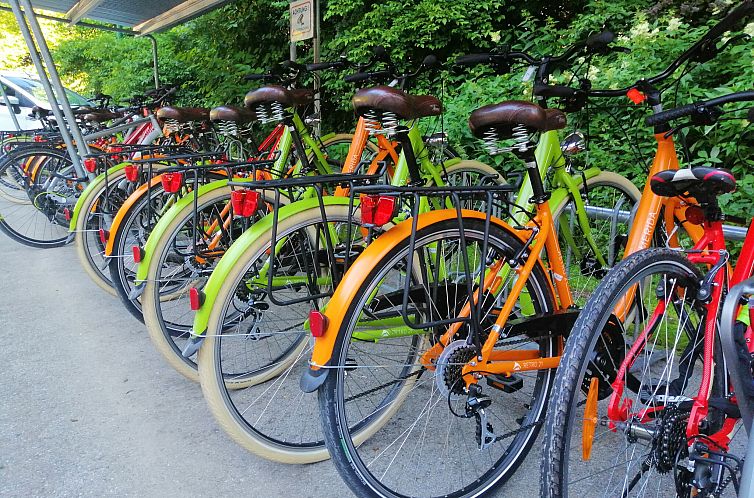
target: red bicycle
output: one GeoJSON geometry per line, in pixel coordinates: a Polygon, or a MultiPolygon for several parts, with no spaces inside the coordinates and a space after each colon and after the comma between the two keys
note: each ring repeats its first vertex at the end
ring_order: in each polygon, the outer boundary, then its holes
{"type": "MultiPolygon", "coordinates": [[[[651,178],[651,188],[657,196],[676,197],[686,204],[686,221],[704,228],[703,237],[689,250],[658,248],[637,252],[613,268],[595,291],[568,337],[549,402],[542,470],[542,496],[681,496],[717,497],[737,492],[741,460],[734,455],[745,453],[735,437],[740,427],[741,414],[720,345],[719,316],[728,289],[750,277],[754,269],[754,223],[753,219],[735,265],[731,265],[722,222],[736,221],[722,214],[717,198],[736,189],[736,180],[729,170],[705,167],[660,172],[651,178]]],[[[693,104],[651,116],[646,122],[657,126],[689,115],[694,125],[713,125],[725,114],[720,105],[754,100],[753,90],[693,104]]],[[[741,360],[746,362],[750,373],[754,356],[754,337],[747,309],[739,315],[735,332],[741,360]]],[[[754,108],[748,118],[754,120],[754,108]]]]}

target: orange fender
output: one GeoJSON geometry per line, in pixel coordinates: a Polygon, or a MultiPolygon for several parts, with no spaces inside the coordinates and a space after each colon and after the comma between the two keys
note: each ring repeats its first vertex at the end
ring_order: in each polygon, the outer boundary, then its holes
{"type": "Polygon", "coordinates": [[[148,190],[156,186],[161,184],[161,175],[157,175],[148,182],[137,188],[124,202],[114,217],[113,222],[110,228],[110,234],[108,238],[105,250],[105,256],[108,257],[112,255],[115,237],[115,235],[132,207],[136,204],[146,195],[148,190]]]}
{"type": "MultiPolygon", "coordinates": [[[[336,289],[325,310],[326,322],[326,328],[322,336],[315,339],[311,363],[311,370],[316,371],[328,364],[331,358],[334,346],[344,319],[344,314],[364,281],[375,267],[375,263],[383,258],[401,242],[410,237],[412,229],[412,218],[400,223],[379,237],[369,245],[348,270],[336,289]]],[[[454,208],[423,213],[418,217],[417,231],[433,224],[452,219],[457,219],[457,212],[454,208]]],[[[491,223],[512,234],[523,242],[528,240],[530,232],[517,230],[499,218],[491,217],[491,223]]],[[[462,210],[463,216],[469,218],[485,219],[485,213],[469,210],[462,210]]],[[[545,267],[539,257],[537,262],[543,269],[545,267]]]]}

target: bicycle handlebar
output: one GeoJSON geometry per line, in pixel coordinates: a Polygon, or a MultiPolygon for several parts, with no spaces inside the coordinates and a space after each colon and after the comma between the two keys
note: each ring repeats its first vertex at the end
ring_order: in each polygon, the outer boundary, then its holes
{"type": "MultiPolygon", "coordinates": [[[[704,101],[701,101],[665,111],[647,117],[645,121],[647,125],[654,126],[667,123],[674,120],[684,117],[707,112],[708,109],[729,103],[748,101],[754,101],[754,90],[739,92],[704,101]]],[[[754,116],[754,108],[747,113],[750,120],[754,116]]]]}
{"type": "Polygon", "coordinates": [[[748,111],[747,115],[747,119],[750,123],[754,123],[754,107],[753,107],[748,111]]]}

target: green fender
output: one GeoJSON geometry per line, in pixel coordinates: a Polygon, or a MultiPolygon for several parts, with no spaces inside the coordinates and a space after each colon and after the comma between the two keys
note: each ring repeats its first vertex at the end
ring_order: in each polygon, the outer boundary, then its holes
{"type": "MultiPolygon", "coordinates": [[[[205,286],[202,290],[205,297],[200,309],[195,315],[192,332],[196,336],[201,336],[206,332],[208,320],[219,291],[232,269],[239,261],[247,249],[261,237],[266,236],[272,228],[274,214],[269,214],[257,222],[248,230],[241,235],[231,246],[222,257],[213,271],[205,286]]],[[[319,200],[315,197],[308,199],[304,199],[280,208],[278,212],[278,219],[282,220],[307,210],[319,207],[319,200]]],[[[349,205],[349,197],[329,196],[323,198],[324,205],[349,205]]]]}
{"type": "MultiPolygon", "coordinates": [[[[551,209],[555,209],[570,193],[567,188],[558,188],[553,191],[549,202],[551,209]]],[[[598,168],[590,168],[584,171],[584,176],[587,180],[596,177],[603,172],[598,168]]],[[[583,177],[580,175],[573,175],[572,177],[575,184],[579,187],[583,184],[583,177]]]]}
{"type": "Polygon", "coordinates": [[[105,181],[106,177],[123,169],[130,163],[124,162],[125,163],[120,163],[108,169],[106,173],[102,173],[89,183],[78,199],[74,207],[73,213],[69,225],[69,233],[75,233],[77,221],[81,210],[81,208],[88,197],[105,181]]]}
{"type": "MultiPolygon", "coordinates": [[[[194,200],[193,192],[182,197],[161,217],[151,232],[143,249],[142,261],[137,266],[137,270],[135,284],[137,285],[145,283],[150,265],[151,258],[154,253],[154,248],[165,233],[169,225],[178,214],[182,210],[188,205],[193,204],[194,200]]],[[[199,197],[217,189],[227,186],[228,180],[219,180],[201,186],[198,190],[199,197]]]]}

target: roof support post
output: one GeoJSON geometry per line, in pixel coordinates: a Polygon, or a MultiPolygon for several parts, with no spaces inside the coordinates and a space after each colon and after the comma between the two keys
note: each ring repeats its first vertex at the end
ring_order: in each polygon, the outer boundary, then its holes
{"type": "Polygon", "coordinates": [[[14,110],[11,104],[5,89],[4,85],[0,83],[0,93],[1,93],[6,106],[10,114],[12,120],[17,131],[22,131],[20,126],[14,110]]]}
{"type": "Polygon", "coordinates": [[[45,38],[34,12],[30,0],[20,0],[29,22],[30,27],[38,46],[39,50],[48,72],[50,81],[57,97],[57,102],[62,108],[64,114],[68,122],[68,126],[76,143],[76,147],[79,153],[80,158],[86,156],[90,152],[87,144],[79,127],[60,78],[45,38]]]}
{"type": "Polygon", "coordinates": [[[160,88],[159,73],[158,47],[156,38],[153,35],[149,34],[144,36],[149,39],[151,43],[152,48],[153,64],[153,70],[155,89],[160,88]]]}
{"type": "MultiPolygon", "coordinates": [[[[18,23],[20,30],[29,50],[30,56],[37,70],[39,78],[47,96],[53,114],[59,125],[59,129],[77,174],[83,177],[86,173],[82,167],[80,157],[76,152],[74,141],[75,137],[67,127],[61,107],[58,103],[52,88],[43,64],[31,33],[27,24],[27,19],[34,19],[34,14],[28,1],[24,1],[24,13],[21,9],[20,0],[8,0],[18,23]]],[[[71,118],[73,116],[64,91],[62,93],[71,118]]],[[[78,135],[81,135],[74,118],[70,120],[69,125],[79,131],[78,135]]],[[[77,146],[85,145],[83,138],[77,144],[77,146]]],[[[37,31],[40,27],[36,22],[37,31]]]]}

